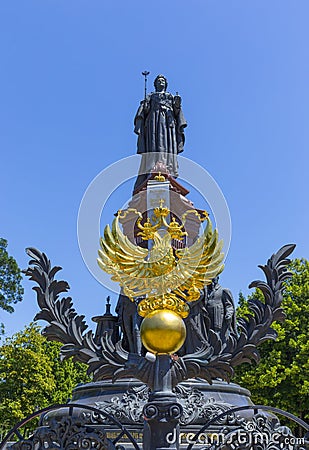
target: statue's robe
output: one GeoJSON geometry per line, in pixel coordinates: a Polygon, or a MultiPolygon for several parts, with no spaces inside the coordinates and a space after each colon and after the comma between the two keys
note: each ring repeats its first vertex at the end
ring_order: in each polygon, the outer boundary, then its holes
{"type": "Polygon", "coordinates": [[[209,292],[206,305],[206,308],[209,315],[210,323],[210,328],[218,334],[223,342],[226,341],[230,334],[237,335],[236,325],[236,321],[235,308],[233,300],[232,293],[228,289],[222,288],[218,283],[214,289],[209,292]],[[227,316],[229,317],[227,320],[227,316]]]}
{"type": "Polygon", "coordinates": [[[173,95],[167,92],[160,93],[155,92],[150,94],[141,103],[134,120],[135,129],[135,133],[138,134],[137,153],[142,155],[142,159],[139,171],[139,175],[135,184],[134,191],[145,181],[153,168],[158,161],[162,162],[166,167],[169,173],[174,177],[178,177],[178,168],[177,155],[183,151],[185,138],[184,135],[184,129],[187,125],[180,104],[177,104],[173,95]]]}

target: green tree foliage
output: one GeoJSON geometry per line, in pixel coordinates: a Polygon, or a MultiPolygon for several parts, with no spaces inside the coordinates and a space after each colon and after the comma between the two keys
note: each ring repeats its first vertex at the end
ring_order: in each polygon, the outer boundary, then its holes
{"type": "Polygon", "coordinates": [[[37,410],[53,404],[65,402],[71,397],[73,388],[79,383],[90,381],[86,373],[86,366],[69,360],[60,363],[59,356],[60,343],[48,342],[40,333],[39,327],[35,324],[31,324],[23,330],[17,333],[11,338],[6,339],[0,349],[0,422],[7,431],[23,418],[37,410]]]}
{"type": "MultiPolygon", "coordinates": [[[[245,364],[236,369],[236,381],[243,386],[248,388],[252,394],[252,399],[255,404],[263,404],[277,407],[290,412],[298,417],[308,421],[309,417],[309,261],[296,259],[290,264],[293,275],[292,279],[287,283],[282,304],[287,316],[285,322],[272,325],[278,334],[276,342],[270,341],[265,343],[260,346],[261,361],[258,366],[245,364]]],[[[241,315],[247,312],[246,300],[241,295],[239,312],[241,315]]],[[[258,291],[252,295],[261,299],[261,295],[258,291]]]]}
{"type": "MultiPolygon", "coordinates": [[[[16,304],[18,302],[22,300],[23,290],[21,283],[22,276],[21,275],[20,270],[15,259],[7,253],[7,242],[4,238],[0,238],[0,308],[10,313],[14,311],[12,304],[16,304]]],[[[0,324],[0,334],[3,334],[4,330],[3,324],[0,324]]]]}

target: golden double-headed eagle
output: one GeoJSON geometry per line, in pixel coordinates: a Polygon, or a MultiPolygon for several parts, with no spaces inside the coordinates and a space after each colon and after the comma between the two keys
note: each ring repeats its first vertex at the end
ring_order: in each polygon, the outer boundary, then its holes
{"type": "MultiPolygon", "coordinates": [[[[175,235],[177,224],[173,218],[172,224],[167,224],[163,216],[163,221],[167,226],[164,234],[158,232],[158,226],[151,227],[149,220],[141,227],[141,214],[137,212],[140,216],[138,222],[139,228],[143,230],[140,234],[146,239],[152,239],[153,244],[150,250],[134,245],[123,233],[119,224],[120,214],[114,219],[111,230],[108,224],[105,228],[104,235],[100,240],[101,248],[99,252],[98,264],[104,271],[112,275],[112,280],[118,282],[123,289],[123,293],[133,301],[137,298],[145,297],[139,304],[139,314],[143,316],[153,309],[165,308],[177,311],[183,317],[187,317],[189,309],[186,302],[195,301],[200,297],[200,290],[210,283],[223,269],[222,261],[224,256],[222,252],[223,240],[219,241],[217,230],[213,230],[211,222],[207,214],[207,225],[202,235],[189,247],[178,249],[172,248],[172,240],[175,235]]],[[[183,225],[178,225],[179,234],[185,235],[182,231],[183,225]]]]}

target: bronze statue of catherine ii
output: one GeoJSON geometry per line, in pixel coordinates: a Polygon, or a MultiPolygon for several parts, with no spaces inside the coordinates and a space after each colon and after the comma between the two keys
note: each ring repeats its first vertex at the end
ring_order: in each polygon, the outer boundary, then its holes
{"type": "Polygon", "coordinates": [[[181,109],[181,97],[177,95],[173,96],[170,92],[166,92],[167,86],[167,79],[162,75],[158,75],[154,81],[155,91],[151,93],[141,102],[134,120],[134,131],[138,136],[137,149],[137,153],[143,155],[138,179],[136,181],[134,191],[143,183],[155,165],[159,161],[164,163],[170,174],[174,177],[178,177],[178,168],[177,155],[183,151],[184,143],[185,139],[184,134],[184,129],[187,125],[181,109]]]}

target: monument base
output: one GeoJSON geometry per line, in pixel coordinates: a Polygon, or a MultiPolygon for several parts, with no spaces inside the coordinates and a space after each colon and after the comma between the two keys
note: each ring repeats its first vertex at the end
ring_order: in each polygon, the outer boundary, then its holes
{"type": "MultiPolygon", "coordinates": [[[[234,413],[227,412],[233,407],[253,405],[249,391],[236,384],[217,380],[211,385],[200,379],[191,379],[178,385],[175,390],[178,402],[183,406],[183,413],[180,420],[180,440],[183,445],[188,445],[188,436],[192,436],[196,433],[210,420],[227,411],[225,416],[215,422],[207,429],[207,433],[219,433],[223,427],[229,432],[238,427],[245,420],[250,420],[254,414],[254,410],[247,410],[234,413]]],[[[94,407],[112,416],[123,424],[131,433],[138,443],[142,444],[144,425],[143,408],[148,401],[149,387],[134,378],[120,380],[114,383],[107,381],[93,382],[77,386],[74,390],[71,402],[94,407]]],[[[112,438],[116,430],[113,425],[108,419],[91,412],[84,410],[83,415],[87,417],[87,423],[96,425],[96,429],[102,427],[107,431],[108,437],[112,438]]],[[[48,425],[52,418],[61,419],[68,411],[59,409],[48,414],[44,418],[44,424],[48,425]]],[[[126,449],[131,449],[129,443],[122,442],[126,449]]]]}

